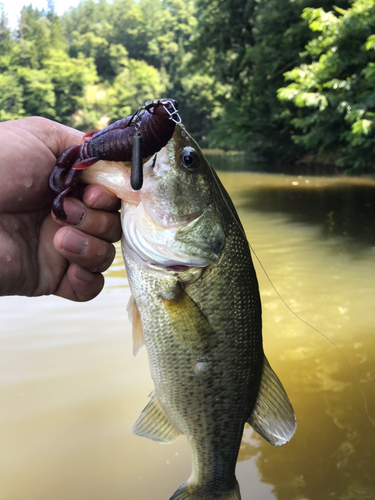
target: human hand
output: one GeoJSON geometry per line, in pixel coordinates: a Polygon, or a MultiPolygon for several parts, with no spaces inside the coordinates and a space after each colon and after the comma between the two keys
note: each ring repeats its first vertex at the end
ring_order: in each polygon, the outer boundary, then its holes
{"type": "Polygon", "coordinates": [[[104,281],[102,274],[111,264],[115,255],[115,248],[111,243],[118,241],[121,233],[119,212],[119,201],[115,195],[102,186],[90,185],[84,189],[82,200],[70,197],[65,199],[64,208],[67,214],[67,221],[60,221],[51,214],[51,205],[55,195],[50,189],[48,183],[49,177],[59,155],[67,148],[82,141],[83,133],[44,118],[32,117],[0,123],[0,295],[17,295],[36,296],[53,294],[76,301],[85,301],[94,298],[103,289],[104,281]]]}

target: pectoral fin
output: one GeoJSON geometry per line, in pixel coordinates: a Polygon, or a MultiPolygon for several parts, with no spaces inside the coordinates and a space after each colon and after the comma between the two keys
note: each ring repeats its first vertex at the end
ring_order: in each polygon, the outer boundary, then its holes
{"type": "Polygon", "coordinates": [[[184,344],[185,349],[191,351],[204,352],[211,349],[217,340],[217,336],[206,318],[198,306],[181,287],[176,287],[175,293],[175,297],[171,299],[161,297],[165,307],[168,318],[176,337],[184,344]]]}
{"type": "Polygon", "coordinates": [[[142,346],[145,344],[141,320],[138,308],[133,296],[131,296],[128,304],[127,308],[129,319],[132,323],[133,345],[133,353],[135,357],[142,346]]]}
{"type": "Polygon", "coordinates": [[[258,433],[274,446],[279,446],[289,441],[292,437],[296,429],[296,420],[293,409],[286,393],[280,381],[270,366],[266,358],[264,357],[263,371],[257,400],[253,411],[248,422],[258,433]]]}
{"type": "Polygon", "coordinates": [[[139,436],[145,437],[161,443],[171,443],[177,439],[181,433],[177,427],[170,421],[155,394],[153,390],[151,394],[151,400],[144,409],[133,427],[133,433],[139,436]]]}
{"type": "Polygon", "coordinates": [[[207,262],[205,265],[217,263],[225,244],[225,235],[221,219],[217,212],[216,207],[210,204],[198,218],[180,227],[176,233],[172,247],[174,251],[180,252],[191,256],[200,258],[207,262]]]}

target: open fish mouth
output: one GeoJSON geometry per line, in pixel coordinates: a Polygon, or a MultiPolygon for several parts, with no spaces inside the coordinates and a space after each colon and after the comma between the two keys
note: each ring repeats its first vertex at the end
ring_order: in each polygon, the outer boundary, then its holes
{"type": "Polygon", "coordinates": [[[181,273],[179,272],[184,272],[191,269],[192,266],[182,265],[175,265],[173,266],[167,266],[164,268],[168,271],[176,272],[181,273]]]}
{"type": "Polygon", "coordinates": [[[192,255],[175,249],[178,232],[181,227],[177,226],[166,228],[161,227],[154,222],[145,209],[141,201],[138,205],[126,203],[123,204],[122,214],[123,244],[127,246],[132,252],[145,263],[153,266],[160,267],[166,270],[177,272],[185,271],[191,267],[205,267],[211,263],[208,259],[192,255]]]}
{"type": "MultiPolygon", "coordinates": [[[[196,181],[189,171],[180,164],[175,149],[179,150],[177,137],[144,163],[144,180],[142,188],[136,192],[132,189],[130,179],[130,163],[99,162],[85,171],[83,179],[86,182],[98,181],[116,193],[122,200],[122,213],[123,245],[133,253],[135,258],[147,265],[162,268],[167,271],[182,272],[192,267],[201,268],[217,263],[225,244],[225,235],[222,228],[222,222],[212,200],[207,197],[208,189],[197,202],[186,193],[186,188],[196,181]]],[[[194,148],[185,148],[189,152],[194,148]]]]}

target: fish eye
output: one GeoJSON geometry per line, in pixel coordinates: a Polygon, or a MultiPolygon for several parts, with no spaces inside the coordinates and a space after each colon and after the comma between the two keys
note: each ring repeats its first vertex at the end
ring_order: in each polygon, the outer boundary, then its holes
{"type": "Polygon", "coordinates": [[[179,159],[181,164],[187,169],[192,171],[196,169],[199,165],[198,156],[194,149],[190,147],[185,147],[180,154],[179,159]]]}

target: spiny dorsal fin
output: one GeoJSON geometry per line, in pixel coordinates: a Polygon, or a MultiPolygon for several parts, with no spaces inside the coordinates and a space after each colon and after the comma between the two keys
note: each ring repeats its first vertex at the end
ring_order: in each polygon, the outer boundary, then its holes
{"type": "Polygon", "coordinates": [[[127,308],[129,319],[132,323],[133,345],[133,353],[135,357],[142,346],[145,344],[141,320],[138,307],[132,295],[129,300],[127,308]]]}
{"type": "Polygon", "coordinates": [[[253,411],[248,421],[255,431],[257,432],[274,446],[279,446],[289,441],[292,437],[296,429],[296,420],[293,409],[286,393],[280,381],[270,366],[265,356],[264,358],[263,371],[257,400],[253,411]]]}
{"type": "Polygon", "coordinates": [[[139,436],[145,437],[161,443],[171,443],[177,439],[181,433],[174,424],[170,421],[156,396],[154,390],[151,394],[151,400],[144,409],[132,429],[133,433],[139,436]]]}

